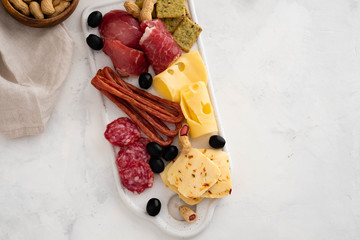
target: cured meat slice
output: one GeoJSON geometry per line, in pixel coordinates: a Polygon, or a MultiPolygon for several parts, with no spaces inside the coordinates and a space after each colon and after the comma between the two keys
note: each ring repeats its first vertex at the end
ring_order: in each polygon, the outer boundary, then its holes
{"type": "Polygon", "coordinates": [[[133,17],[125,11],[121,10],[114,10],[105,14],[99,27],[99,33],[104,39],[117,40],[126,46],[133,48],[140,49],[139,41],[143,34],[141,30],[139,22],[133,17]]]}
{"type": "Polygon", "coordinates": [[[120,41],[116,40],[104,39],[104,43],[103,52],[108,55],[111,59],[113,63],[115,69],[119,74],[120,76],[125,77],[131,75],[139,76],[142,73],[148,71],[149,64],[145,57],[143,52],[135,49],[130,48],[121,43],[120,41]]]}
{"type": "Polygon", "coordinates": [[[141,134],[139,129],[136,124],[132,122],[129,118],[123,117],[115,120],[109,124],[107,126],[106,130],[104,134],[105,138],[112,144],[117,146],[121,146],[121,147],[129,145],[133,143],[139,138],[141,134]]]}
{"type": "Polygon", "coordinates": [[[141,137],[136,141],[133,144],[122,147],[118,153],[116,161],[117,165],[121,168],[122,168],[126,167],[129,162],[134,161],[142,161],[148,163],[150,159],[150,155],[147,153],[146,146],[150,141],[146,138],[141,137]]]}
{"type": "Polygon", "coordinates": [[[140,26],[142,32],[145,32],[146,27],[152,28],[153,27],[154,27],[164,33],[170,36],[172,36],[170,32],[167,29],[161,20],[157,19],[150,21],[146,20],[141,23],[140,26]]]}
{"type": "Polygon", "coordinates": [[[171,34],[164,30],[165,27],[161,20],[154,20],[151,24],[151,22],[144,23],[143,26],[146,26],[144,33],[140,41],[140,45],[145,52],[146,56],[154,70],[156,74],[158,74],[165,70],[172,63],[181,55],[182,51],[173,38],[171,34]]]}
{"type": "Polygon", "coordinates": [[[149,165],[146,163],[142,161],[131,161],[127,166],[123,168],[119,168],[119,172],[121,181],[124,187],[131,191],[131,192],[140,194],[142,192],[147,188],[151,188],[153,185],[154,178],[153,173],[149,165]]]}

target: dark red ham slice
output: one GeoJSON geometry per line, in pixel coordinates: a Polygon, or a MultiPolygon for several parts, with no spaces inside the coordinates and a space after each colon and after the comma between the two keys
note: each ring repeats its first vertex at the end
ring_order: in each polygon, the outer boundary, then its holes
{"type": "Polygon", "coordinates": [[[157,19],[151,22],[145,20],[142,24],[142,28],[145,29],[144,33],[140,41],[140,45],[154,70],[157,75],[163,71],[181,55],[182,51],[175,41],[170,33],[166,29],[164,25],[161,21],[157,19]]]}
{"type": "Polygon", "coordinates": [[[125,11],[121,10],[114,10],[105,14],[99,27],[99,32],[102,37],[108,39],[114,40],[118,40],[126,46],[133,48],[140,49],[139,41],[142,35],[142,33],[139,22],[133,17],[125,11]]]}
{"type": "Polygon", "coordinates": [[[119,74],[120,76],[125,77],[130,75],[134,75],[138,76],[142,73],[148,71],[149,64],[146,59],[143,52],[126,46],[119,41],[115,40],[104,39],[104,43],[103,52],[108,55],[111,59],[113,63],[115,69],[119,74]]]}

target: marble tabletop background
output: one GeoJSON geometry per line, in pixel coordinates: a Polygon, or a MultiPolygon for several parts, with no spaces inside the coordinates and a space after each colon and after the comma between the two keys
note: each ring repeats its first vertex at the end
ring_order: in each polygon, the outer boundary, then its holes
{"type": "MultiPolygon", "coordinates": [[[[360,240],[360,0],[227,0],[221,1],[195,0],[199,23],[203,28],[202,36],[219,109],[232,158],[233,194],[219,203],[211,223],[196,239],[249,239],[254,240],[273,239],[280,240],[297,239],[360,240]]],[[[82,0],[74,14],[65,22],[76,44],[71,70],[64,85],[57,104],[44,134],[11,140],[0,137],[0,240],[58,240],[173,239],[145,220],[140,219],[130,212],[121,201],[115,185],[110,163],[105,157],[110,154],[102,137],[104,127],[96,110],[99,103],[93,101],[92,95],[96,93],[89,83],[91,76],[87,58],[87,48],[82,35],[80,24],[80,14],[86,6],[99,2],[95,0],[82,0]]]]}

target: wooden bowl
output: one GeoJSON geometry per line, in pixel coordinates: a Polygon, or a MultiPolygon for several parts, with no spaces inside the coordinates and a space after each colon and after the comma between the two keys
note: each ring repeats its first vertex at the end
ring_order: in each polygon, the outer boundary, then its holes
{"type": "Polygon", "coordinates": [[[78,4],[79,0],[72,0],[72,1],[69,7],[63,12],[57,16],[50,18],[41,19],[37,19],[30,17],[24,15],[14,8],[11,3],[7,0],[1,0],[2,3],[9,14],[18,21],[25,25],[32,27],[41,28],[51,27],[60,23],[67,19],[74,11],[76,8],[78,4]]]}

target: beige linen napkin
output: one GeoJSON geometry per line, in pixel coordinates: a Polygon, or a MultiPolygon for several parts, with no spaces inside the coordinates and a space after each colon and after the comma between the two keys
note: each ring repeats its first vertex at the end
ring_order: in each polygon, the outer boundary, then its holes
{"type": "Polygon", "coordinates": [[[73,50],[73,42],[64,25],[58,25],[54,27],[45,29],[40,29],[28,27],[19,23],[10,16],[1,5],[0,8],[0,130],[6,137],[13,138],[42,133],[50,116],[60,90],[63,83],[66,78],[70,68],[73,50]]]}

